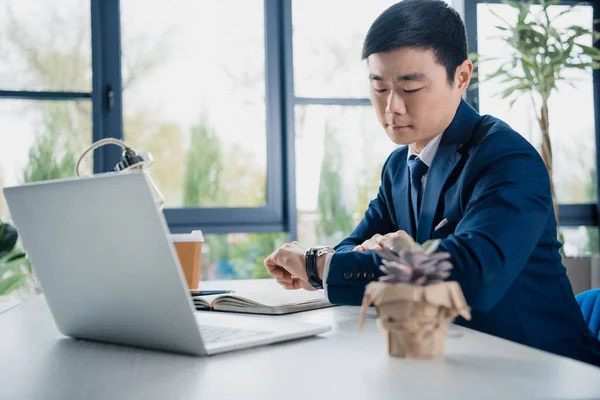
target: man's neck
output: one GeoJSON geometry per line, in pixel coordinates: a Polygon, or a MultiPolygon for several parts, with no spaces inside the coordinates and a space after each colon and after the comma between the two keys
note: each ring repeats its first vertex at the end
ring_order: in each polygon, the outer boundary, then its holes
{"type": "Polygon", "coordinates": [[[427,145],[433,140],[439,136],[439,134],[422,141],[418,141],[411,144],[410,145],[411,149],[414,154],[420,154],[427,145]]]}

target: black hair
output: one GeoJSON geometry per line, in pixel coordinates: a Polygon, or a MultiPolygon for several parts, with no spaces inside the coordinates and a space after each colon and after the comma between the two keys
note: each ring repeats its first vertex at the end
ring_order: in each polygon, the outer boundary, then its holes
{"type": "Polygon", "coordinates": [[[445,67],[449,84],[453,84],[456,69],[468,57],[465,27],[458,13],[442,0],[405,0],[389,7],[373,22],[366,36],[363,46],[362,59],[366,59],[372,54],[389,51],[403,47],[425,50],[432,50],[437,62],[445,67]]]}

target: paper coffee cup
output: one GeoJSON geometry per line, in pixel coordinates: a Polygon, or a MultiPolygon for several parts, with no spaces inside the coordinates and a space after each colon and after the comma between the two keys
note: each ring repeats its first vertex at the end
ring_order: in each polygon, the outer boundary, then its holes
{"type": "Polygon", "coordinates": [[[203,232],[199,230],[195,230],[188,234],[170,234],[170,238],[174,245],[185,277],[189,288],[194,290],[198,289],[201,272],[202,247],[204,240],[203,232]]]}

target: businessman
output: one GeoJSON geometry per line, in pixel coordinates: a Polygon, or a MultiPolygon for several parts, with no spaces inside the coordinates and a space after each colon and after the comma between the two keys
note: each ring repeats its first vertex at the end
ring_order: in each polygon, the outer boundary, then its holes
{"type": "Polygon", "coordinates": [[[329,301],[335,304],[360,305],[366,283],[380,278],[380,260],[373,250],[395,235],[409,234],[421,243],[429,239],[441,239],[439,250],[449,252],[455,269],[449,279],[458,281],[472,310],[472,321],[457,319],[458,324],[520,343],[600,366],[600,344],[586,326],[561,261],[547,169],[537,151],[519,134],[502,121],[490,116],[482,116],[461,99],[471,80],[473,66],[467,57],[465,28],[458,14],[441,0],[406,0],[388,8],[374,21],[365,38],[362,55],[369,67],[370,97],[379,121],[390,139],[402,146],[390,155],[383,167],[379,194],[370,203],[363,219],[351,234],[334,248],[308,248],[296,242],[281,246],[264,261],[266,269],[285,289],[314,289],[324,287],[329,301]]]}

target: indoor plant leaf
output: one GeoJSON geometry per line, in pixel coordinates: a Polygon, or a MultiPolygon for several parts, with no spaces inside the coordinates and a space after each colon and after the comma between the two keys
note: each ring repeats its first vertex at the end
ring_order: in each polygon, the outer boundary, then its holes
{"type": "Polygon", "coordinates": [[[15,227],[9,224],[0,222],[0,258],[6,256],[14,247],[17,241],[18,237],[17,231],[15,227]]]}
{"type": "Polygon", "coordinates": [[[17,288],[24,283],[27,278],[27,275],[23,273],[18,273],[20,274],[15,274],[5,279],[0,279],[0,295],[5,295],[17,288]]]}

